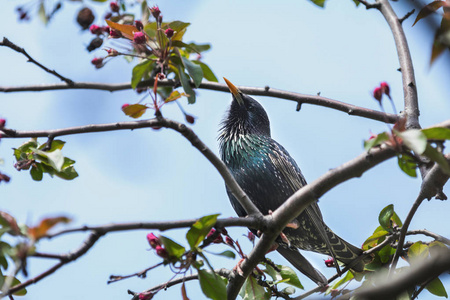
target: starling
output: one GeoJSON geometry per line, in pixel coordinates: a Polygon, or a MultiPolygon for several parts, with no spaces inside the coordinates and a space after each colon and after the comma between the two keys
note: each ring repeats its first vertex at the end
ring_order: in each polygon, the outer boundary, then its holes
{"type": "MultiPolygon", "coordinates": [[[[267,214],[275,210],[300,188],[306,184],[305,179],[295,161],[281,145],[271,138],[269,119],[263,107],[254,99],[243,93],[230,82],[224,78],[233,96],[233,100],[225,118],[222,123],[219,136],[220,150],[221,157],[238,183],[256,206],[263,214],[267,214]]],[[[323,219],[316,200],[304,210],[292,223],[296,225],[285,228],[277,241],[279,243],[278,252],[283,256],[301,272],[320,285],[326,285],[328,280],[299,253],[298,249],[312,251],[331,256],[349,266],[356,271],[364,271],[364,261],[355,262],[354,259],[361,255],[363,251],[343,240],[327,227],[323,219]]],[[[229,190],[227,189],[228,196],[235,211],[241,217],[246,216],[246,212],[229,190]]]]}

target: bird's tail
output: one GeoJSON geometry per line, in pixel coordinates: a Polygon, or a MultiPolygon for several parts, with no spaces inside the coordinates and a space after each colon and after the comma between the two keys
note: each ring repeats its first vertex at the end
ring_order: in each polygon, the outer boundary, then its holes
{"type": "Polygon", "coordinates": [[[328,282],[324,275],[319,271],[313,267],[307,259],[296,249],[291,249],[281,246],[277,248],[278,252],[284,257],[297,269],[302,273],[319,285],[326,286],[328,282]]]}
{"type": "Polygon", "coordinates": [[[333,232],[331,230],[327,230],[327,234],[329,241],[334,253],[336,259],[342,262],[353,270],[358,272],[362,272],[366,263],[368,262],[368,258],[363,258],[359,257],[363,254],[363,250],[347,242],[338,236],[333,232]]]}

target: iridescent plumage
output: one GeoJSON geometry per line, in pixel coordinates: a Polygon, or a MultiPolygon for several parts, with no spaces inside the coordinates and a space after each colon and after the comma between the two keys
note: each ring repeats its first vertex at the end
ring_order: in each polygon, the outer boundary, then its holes
{"type": "MultiPolygon", "coordinates": [[[[263,107],[255,100],[247,95],[241,93],[236,87],[226,80],[233,95],[233,100],[220,130],[219,140],[221,157],[241,187],[261,212],[267,214],[277,208],[306,183],[300,169],[294,160],[282,146],[271,138],[269,119],[263,107]]],[[[346,242],[331,231],[324,222],[319,208],[316,201],[305,209],[294,221],[298,228],[287,228],[283,231],[289,242],[288,244],[279,239],[280,246],[277,250],[300,271],[319,284],[326,284],[326,279],[320,272],[313,268],[297,249],[313,251],[331,256],[346,264],[350,264],[354,259],[362,254],[362,250],[346,242]]],[[[246,216],[245,211],[234,196],[227,190],[232,205],[239,216],[246,216]]],[[[355,271],[363,271],[364,263],[360,262],[351,266],[355,271]]]]}

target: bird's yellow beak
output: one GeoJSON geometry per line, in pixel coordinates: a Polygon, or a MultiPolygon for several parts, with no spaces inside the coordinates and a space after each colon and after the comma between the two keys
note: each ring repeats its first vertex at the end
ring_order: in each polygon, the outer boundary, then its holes
{"type": "Polygon", "coordinates": [[[224,77],[223,77],[230,91],[239,104],[242,105],[244,104],[244,102],[242,98],[241,93],[237,87],[235,86],[228,80],[224,77]]]}

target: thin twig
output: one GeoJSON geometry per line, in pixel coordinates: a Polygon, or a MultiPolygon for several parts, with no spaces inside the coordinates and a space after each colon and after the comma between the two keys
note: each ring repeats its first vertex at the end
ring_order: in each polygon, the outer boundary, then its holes
{"type": "Polygon", "coordinates": [[[99,239],[103,234],[96,232],[92,232],[80,248],[70,253],[63,256],[60,262],[56,264],[52,267],[46,271],[37,276],[30,279],[22,283],[12,287],[6,292],[0,296],[2,298],[10,295],[23,289],[32,284],[34,284],[46,277],[52,274],[57,270],[66,264],[70,262],[74,261],[89,251],[92,247],[99,239]]]}
{"type": "MultiPolygon", "coordinates": [[[[199,219],[193,219],[191,220],[170,221],[152,222],[140,222],[128,223],[110,224],[98,226],[85,226],[63,230],[50,235],[44,236],[50,239],[59,236],[70,233],[90,231],[95,231],[105,233],[132,230],[158,230],[162,231],[171,229],[182,228],[186,228],[191,226],[199,219]]],[[[218,219],[215,226],[220,227],[232,227],[236,226],[243,227],[248,227],[258,229],[258,218],[249,216],[244,218],[232,218],[218,219]]]]}
{"type": "MultiPolygon", "coordinates": [[[[396,251],[393,258],[389,274],[391,277],[394,273],[398,260],[401,255],[403,251],[403,246],[408,228],[411,222],[414,215],[421,204],[425,199],[430,199],[436,195],[437,191],[441,190],[442,186],[436,186],[436,182],[439,182],[439,185],[445,184],[448,179],[448,176],[446,176],[446,180],[442,180],[442,173],[438,164],[435,164],[430,170],[423,180],[422,184],[421,189],[418,196],[410,210],[405,220],[401,229],[398,243],[396,251]]],[[[447,161],[449,160],[449,156],[447,154],[447,161]]]]}
{"type": "Polygon", "coordinates": [[[409,12],[403,17],[399,19],[400,24],[401,24],[412,15],[414,14],[415,10],[416,9],[413,9],[409,12]]]}
{"type": "MultiPolygon", "coordinates": [[[[185,276],[179,277],[167,282],[166,283],[155,286],[141,293],[151,293],[153,292],[160,291],[161,289],[165,289],[181,283],[193,280],[197,280],[198,278],[198,274],[193,274],[195,275],[185,276]]],[[[233,275],[231,271],[223,268],[222,269],[214,270],[215,273],[223,277],[229,278],[233,275]]],[[[134,296],[131,300],[137,300],[139,299],[139,295],[140,293],[134,293],[133,292],[134,296]]]]}
{"type": "Polygon", "coordinates": [[[363,0],[357,0],[367,8],[365,9],[370,9],[374,8],[378,9],[380,6],[381,5],[377,2],[373,3],[368,3],[367,1],[363,0]]]}
{"type": "Polygon", "coordinates": [[[429,231],[425,229],[421,229],[423,230],[417,230],[407,231],[406,235],[416,235],[420,234],[434,238],[435,240],[443,243],[449,246],[450,246],[450,240],[442,236],[435,233],[429,231]]]}
{"type": "Polygon", "coordinates": [[[45,71],[55,76],[66,83],[67,85],[65,86],[71,86],[75,83],[72,80],[65,77],[61,75],[54,70],[51,70],[46,67],[31,57],[25,50],[25,49],[20,47],[13,43],[5,37],[4,37],[2,42],[0,42],[0,46],[5,46],[10,48],[16,51],[17,52],[21,53],[27,57],[29,62],[33,63],[45,71]]]}
{"type": "Polygon", "coordinates": [[[127,279],[133,277],[139,277],[144,278],[146,277],[146,273],[151,270],[164,264],[164,262],[161,262],[157,264],[138,272],[128,275],[112,275],[110,276],[110,280],[107,281],[107,284],[113,283],[122,280],[127,279]]]}
{"type": "MultiPolygon", "coordinates": [[[[266,87],[262,88],[238,86],[239,89],[246,94],[273,97],[293,101],[297,103],[306,103],[326,107],[344,112],[350,115],[362,117],[383,122],[395,123],[398,119],[398,116],[393,114],[386,114],[382,112],[361,107],[339,101],[316,95],[309,95],[270,88],[266,87]]],[[[111,91],[109,92],[131,89],[131,83],[108,84],[104,83],[80,82],[75,82],[71,87],[66,84],[53,84],[10,87],[0,87],[0,92],[44,91],[53,90],[78,89],[89,89],[111,91]]],[[[198,88],[203,89],[230,93],[228,87],[224,84],[213,82],[202,82],[198,88]]],[[[169,79],[158,81],[158,86],[162,87],[167,86],[174,87],[180,84],[179,82],[169,79]]],[[[155,81],[152,79],[138,83],[138,88],[152,86],[155,81]]],[[[191,80],[190,84],[194,87],[194,84],[191,80]]]]}

